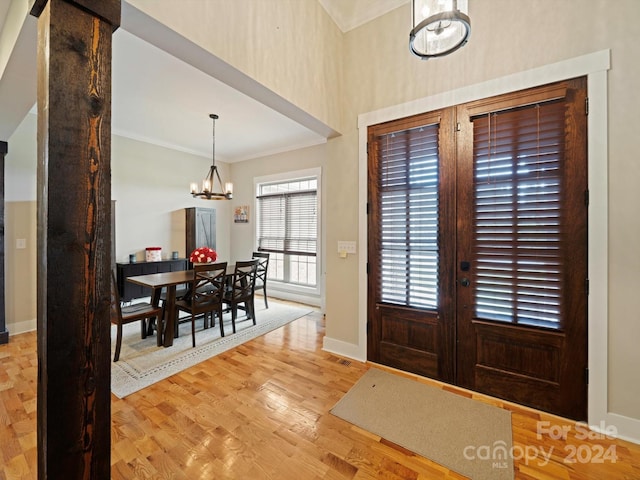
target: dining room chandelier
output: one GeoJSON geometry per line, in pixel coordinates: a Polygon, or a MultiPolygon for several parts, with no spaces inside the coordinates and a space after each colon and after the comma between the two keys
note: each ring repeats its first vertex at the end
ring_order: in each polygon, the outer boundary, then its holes
{"type": "Polygon", "coordinates": [[[443,56],[453,52],[466,44],[470,35],[470,20],[468,14],[468,0],[412,0],[412,29],[410,33],[410,48],[411,52],[423,59],[443,56]]]}
{"type": "Polygon", "coordinates": [[[212,164],[206,176],[202,182],[202,187],[199,192],[197,183],[191,183],[191,193],[194,198],[203,198],[209,200],[230,200],[233,196],[233,185],[230,181],[223,184],[215,163],[215,121],[220,117],[215,114],[210,114],[209,117],[213,120],[212,149],[212,164]],[[215,179],[221,191],[215,192],[215,179]]]}

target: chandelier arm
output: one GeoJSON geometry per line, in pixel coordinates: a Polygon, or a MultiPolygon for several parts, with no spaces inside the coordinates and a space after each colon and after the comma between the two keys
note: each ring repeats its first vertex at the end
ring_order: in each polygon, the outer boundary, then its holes
{"type": "Polygon", "coordinates": [[[222,188],[224,185],[219,174],[218,170],[216,166],[213,166],[213,169],[220,185],[222,188]]]}

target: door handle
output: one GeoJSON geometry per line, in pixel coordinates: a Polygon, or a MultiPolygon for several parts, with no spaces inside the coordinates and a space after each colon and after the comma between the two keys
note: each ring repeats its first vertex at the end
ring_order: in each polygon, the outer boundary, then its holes
{"type": "Polygon", "coordinates": [[[470,284],[470,280],[467,278],[465,277],[460,280],[460,282],[461,286],[466,287],[468,287],[470,284]]]}

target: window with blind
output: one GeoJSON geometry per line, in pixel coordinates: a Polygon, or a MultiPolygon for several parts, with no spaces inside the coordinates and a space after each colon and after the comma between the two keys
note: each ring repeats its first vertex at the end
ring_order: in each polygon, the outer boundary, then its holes
{"type": "Polygon", "coordinates": [[[316,265],[318,228],[317,177],[270,183],[259,184],[257,188],[257,247],[259,251],[270,252],[268,278],[274,280],[301,286],[317,286],[317,272],[316,265]]]}
{"type": "Polygon", "coordinates": [[[560,326],[563,277],[562,229],[563,211],[563,168],[565,129],[565,101],[559,100],[481,116],[473,119],[474,144],[473,148],[474,162],[475,226],[474,251],[476,268],[474,285],[476,316],[485,319],[556,328],[560,326]]]}
{"type": "Polygon", "coordinates": [[[379,183],[381,255],[380,271],[381,285],[381,301],[388,303],[428,309],[438,309],[438,268],[439,264],[438,233],[438,125],[429,125],[385,134],[378,138],[380,177],[379,183]]]}

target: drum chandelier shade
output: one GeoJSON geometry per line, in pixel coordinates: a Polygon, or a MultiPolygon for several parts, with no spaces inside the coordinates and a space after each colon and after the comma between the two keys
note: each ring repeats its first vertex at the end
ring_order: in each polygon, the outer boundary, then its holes
{"type": "Polygon", "coordinates": [[[191,183],[191,193],[194,198],[198,198],[199,197],[210,200],[228,200],[233,198],[233,184],[229,182],[223,184],[220,177],[219,173],[215,164],[215,120],[219,118],[217,114],[211,114],[209,115],[213,122],[212,164],[207,174],[202,183],[202,188],[199,192],[197,183],[191,183]],[[220,189],[220,192],[215,192],[215,182],[216,178],[220,189]]]}
{"type": "Polygon", "coordinates": [[[412,29],[410,33],[410,48],[411,52],[423,59],[447,55],[461,47],[467,42],[470,34],[470,20],[468,16],[468,5],[467,0],[412,0],[412,29]]]}

